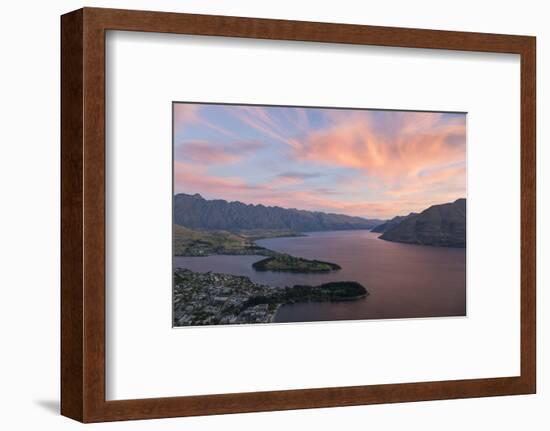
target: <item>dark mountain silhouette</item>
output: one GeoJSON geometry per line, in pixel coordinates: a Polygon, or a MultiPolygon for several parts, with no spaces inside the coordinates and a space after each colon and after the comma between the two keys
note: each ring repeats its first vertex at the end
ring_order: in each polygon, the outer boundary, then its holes
{"type": "Polygon", "coordinates": [[[378,225],[374,228],[373,227],[372,232],[381,233],[383,233],[392,228],[396,226],[403,221],[408,218],[412,216],[417,215],[417,213],[410,213],[409,215],[405,216],[397,216],[383,223],[378,225]]]}
{"type": "Polygon", "coordinates": [[[432,206],[420,213],[406,218],[395,226],[385,231],[379,238],[386,240],[406,243],[439,246],[458,247],[466,247],[466,199],[461,199],[455,200],[455,202],[432,206]]]}
{"type": "Polygon", "coordinates": [[[287,230],[298,232],[332,230],[371,229],[382,221],[344,215],[285,208],[260,205],[245,204],[237,201],[233,202],[222,200],[206,200],[199,194],[192,195],[181,193],[174,196],[174,223],[192,229],[213,229],[231,231],[235,232],[249,230],[287,230]]]}

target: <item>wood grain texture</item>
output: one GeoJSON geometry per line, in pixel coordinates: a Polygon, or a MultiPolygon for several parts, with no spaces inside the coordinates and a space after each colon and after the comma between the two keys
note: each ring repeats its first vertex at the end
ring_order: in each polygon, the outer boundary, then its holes
{"type": "Polygon", "coordinates": [[[83,338],[83,269],[82,260],[84,243],[82,239],[83,225],[82,155],[83,145],[82,125],[83,111],[82,107],[83,93],[83,13],[81,10],[62,17],[61,40],[61,172],[61,359],[61,414],[83,421],[84,363],[83,338]]]}
{"type": "Polygon", "coordinates": [[[83,176],[84,198],[83,202],[84,226],[83,237],[85,245],[83,257],[84,273],[84,311],[83,315],[84,325],[84,347],[86,366],[84,370],[84,421],[89,422],[92,412],[100,411],[105,403],[105,44],[104,29],[89,19],[85,8],[84,10],[84,74],[83,105],[84,112],[83,137],[83,176]]]}
{"type": "Polygon", "coordinates": [[[521,214],[521,377],[528,393],[536,393],[536,40],[532,38],[526,42],[521,55],[521,214]]]}
{"type": "Polygon", "coordinates": [[[531,37],[292,21],[88,8],[62,16],[62,238],[61,294],[62,298],[62,385],[62,414],[83,422],[90,422],[324,407],[534,393],[536,388],[535,241],[536,231],[535,164],[535,38],[531,37]],[[373,45],[395,47],[422,48],[519,54],[521,59],[521,375],[514,377],[294,390],[113,401],[105,401],[105,34],[106,30],[120,30],[316,42],[373,45]]]}

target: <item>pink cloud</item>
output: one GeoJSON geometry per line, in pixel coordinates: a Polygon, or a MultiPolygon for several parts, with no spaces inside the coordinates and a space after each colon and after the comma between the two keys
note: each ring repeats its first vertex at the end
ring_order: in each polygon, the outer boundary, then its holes
{"type": "MultiPolygon", "coordinates": [[[[400,205],[410,203],[398,201],[378,202],[356,202],[344,199],[338,198],[339,193],[325,193],[319,190],[305,191],[296,191],[289,193],[281,188],[281,184],[271,182],[267,184],[248,184],[238,177],[220,177],[209,174],[206,170],[191,163],[175,162],[175,193],[182,192],[193,193],[197,191],[209,198],[220,198],[248,203],[329,212],[342,213],[351,215],[377,217],[383,218],[393,216],[401,210],[400,205]]],[[[417,205],[423,203],[413,202],[417,205]]],[[[418,209],[415,206],[412,210],[418,209]]]]}
{"type": "Polygon", "coordinates": [[[220,197],[229,191],[236,191],[245,190],[249,187],[241,178],[235,177],[221,177],[209,175],[204,167],[200,167],[194,164],[185,162],[174,161],[174,184],[176,192],[194,192],[199,191],[202,193],[207,193],[215,197],[220,197]]]}
{"type": "Polygon", "coordinates": [[[241,159],[237,155],[232,154],[221,148],[216,148],[209,143],[204,141],[194,141],[192,142],[187,142],[183,145],[179,146],[177,150],[177,156],[181,159],[188,159],[193,161],[202,163],[223,164],[233,163],[241,159]]]}
{"type": "Polygon", "coordinates": [[[225,144],[217,144],[207,141],[186,141],[177,146],[175,152],[176,158],[181,161],[189,160],[200,163],[209,164],[228,164],[235,163],[241,160],[246,156],[252,154],[257,150],[263,147],[262,143],[258,141],[238,141],[225,144]]]}
{"type": "Polygon", "coordinates": [[[423,174],[417,175],[413,181],[404,181],[396,183],[393,187],[388,188],[386,194],[393,197],[399,198],[407,196],[408,197],[427,195],[436,196],[442,193],[453,193],[454,198],[465,197],[466,173],[466,166],[451,166],[437,169],[423,174]]]}
{"type": "Polygon", "coordinates": [[[190,124],[200,124],[231,137],[233,142],[188,141],[179,143],[176,149],[175,176],[175,192],[201,193],[208,198],[219,198],[250,203],[385,218],[421,211],[431,205],[452,201],[466,195],[466,132],[465,117],[444,117],[436,113],[397,112],[381,119],[371,112],[359,111],[330,110],[324,112],[323,129],[313,129],[304,110],[284,111],[275,115],[267,109],[259,107],[232,107],[228,113],[244,124],[284,145],[278,147],[279,154],[284,154],[289,163],[275,166],[265,161],[267,173],[274,169],[272,178],[261,183],[244,171],[226,170],[226,172],[238,172],[233,176],[220,176],[212,174],[207,165],[235,164],[254,154],[266,144],[255,141],[243,141],[231,131],[210,123],[195,112],[193,105],[176,105],[191,109],[175,110],[175,118],[183,128],[190,124]],[[315,175],[302,173],[315,169],[325,174],[324,167],[342,167],[346,173],[339,181],[336,170],[331,169],[331,182],[324,181],[315,175]],[[296,134],[292,137],[284,126],[285,122],[294,124],[296,134]]]}
{"type": "Polygon", "coordinates": [[[196,120],[197,118],[196,112],[199,105],[191,104],[178,103],[173,105],[174,124],[180,125],[196,120]]]}
{"type": "Polygon", "coordinates": [[[365,170],[368,174],[390,181],[398,177],[404,177],[417,174],[421,171],[443,164],[453,163],[465,160],[465,125],[460,123],[437,124],[438,116],[432,113],[408,113],[399,131],[391,135],[378,132],[371,119],[364,115],[348,116],[328,128],[311,132],[301,139],[293,139],[294,154],[297,159],[307,161],[365,170]]]}
{"type": "Polygon", "coordinates": [[[242,138],[230,130],[229,130],[205,119],[199,112],[201,105],[188,103],[178,103],[173,105],[174,125],[174,132],[178,132],[189,126],[196,125],[204,126],[219,133],[234,139],[238,139],[242,138]]]}

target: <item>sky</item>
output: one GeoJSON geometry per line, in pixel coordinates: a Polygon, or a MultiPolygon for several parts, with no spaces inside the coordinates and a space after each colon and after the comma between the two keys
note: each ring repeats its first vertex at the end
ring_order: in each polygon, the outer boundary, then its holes
{"type": "Polygon", "coordinates": [[[173,107],[174,185],[174,193],[200,194],[205,198],[336,213],[382,219],[424,210],[431,205],[449,202],[466,196],[466,114],[450,113],[234,105],[175,103],[173,107]]]}

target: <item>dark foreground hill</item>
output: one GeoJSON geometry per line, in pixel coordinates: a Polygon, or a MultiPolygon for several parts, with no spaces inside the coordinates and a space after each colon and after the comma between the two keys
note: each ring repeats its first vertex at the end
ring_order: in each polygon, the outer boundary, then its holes
{"type": "Polygon", "coordinates": [[[395,226],[385,231],[380,237],[384,240],[407,243],[437,246],[460,247],[466,247],[466,199],[458,199],[455,202],[432,206],[420,213],[406,218],[395,226]]]}
{"type": "Polygon", "coordinates": [[[380,220],[374,220],[338,214],[327,213],[260,205],[245,204],[240,202],[230,202],[223,200],[206,200],[200,194],[190,195],[181,193],[174,196],[174,223],[178,225],[193,229],[212,229],[236,232],[255,230],[284,230],[298,232],[333,230],[370,229],[380,224],[380,220]]]}
{"type": "Polygon", "coordinates": [[[372,232],[379,233],[383,233],[391,229],[396,226],[403,221],[410,217],[417,215],[417,213],[410,213],[409,215],[405,216],[397,216],[379,225],[372,229],[372,232]]]}

